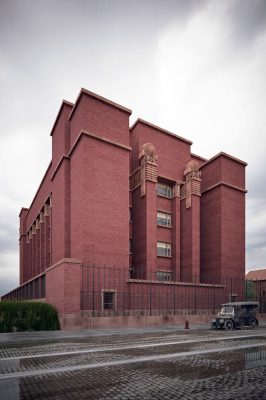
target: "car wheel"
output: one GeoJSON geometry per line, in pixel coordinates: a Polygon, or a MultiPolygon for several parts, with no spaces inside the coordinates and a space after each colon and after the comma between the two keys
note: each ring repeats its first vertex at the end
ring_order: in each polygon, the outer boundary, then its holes
{"type": "Polygon", "coordinates": [[[257,322],[255,318],[254,318],[250,320],[250,325],[253,329],[254,328],[257,326],[257,322]]]}
{"type": "Polygon", "coordinates": [[[234,325],[233,321],[231,320],[226,320],[225,323],[225,329],[228,330],[229,330],[233,329],[234,325]]]}
{"type": "Polygon", "coordinates": [[[218,329],[218,325],[216,321],[213,321],[211,324],[211,329],[216,330],[218,329]]]}

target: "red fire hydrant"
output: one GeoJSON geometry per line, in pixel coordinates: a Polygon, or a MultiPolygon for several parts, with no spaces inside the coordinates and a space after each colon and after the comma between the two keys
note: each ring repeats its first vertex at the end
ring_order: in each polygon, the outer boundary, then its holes
{"type": "Polygon", "coordinates": [[[184,329],[189,329],[189,323],[186,319],[184,329]]]}

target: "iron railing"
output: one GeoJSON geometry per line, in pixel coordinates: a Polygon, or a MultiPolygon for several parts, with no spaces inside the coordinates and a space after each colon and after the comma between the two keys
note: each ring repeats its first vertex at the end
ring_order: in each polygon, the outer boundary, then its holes
{"type": "Polygon", "coordinates": [[[160,274],[139,269],[135,270],[128,270],[128,268],[88,266],[82,266],[81,298],[81,308],[83,315],[96,316],[139,316],[150,315],[207,314],[216,313],[220,308],[222,303],[230,301],[245,301],[249,300],[260,301],[260,312],[266,312],[265,290],[263,298],[263,289],[255,282],[237,278],[206,275],[196,276],[182,276],[182,281],[172,274],[160,274]]]}

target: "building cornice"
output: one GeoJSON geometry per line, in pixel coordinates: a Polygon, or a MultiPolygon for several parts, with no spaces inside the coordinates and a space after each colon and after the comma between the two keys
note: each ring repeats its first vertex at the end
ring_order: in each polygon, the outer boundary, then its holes
{"type": "Polygon", "coordinates": [[[247,193],[247,190],[231,184],[229,184],[223,181],[221,181],[211,186],[210,187],[203,190],[202,190],[201,194],[203,194],[216,188],[220,186],[225,186],[238,191],[245,193],[247,193]]]}
{"type": "Polygon", "coordinates": [[[131,151],[132,149],[131,147],[120,143],[95,134],[87,131],[86,130],[82,130],[73,145],[69,153],[69,156],[71,156],[76,147],[83,136],[95,139],[106,143],[114,146],[118,147],[127,151],[131,151]]]}
{"type": "Polygon", "coordinates": [[[81,88],[81,89],[69,117],[69,121],[71,120],[74,114],[83,95],[89,96],[109,105],[118,109],[129,114],[133,113],[131,112],[133,111],[129,109],[116,103],[105,98],[95,93],[83,88],[81,88]]]}
{"type": "Polygon", "coordinates": [[[49,272],[50,270],[54,269],[62,264],[82,264],[80,260],[78,259],[66,258],[64,258],[54,264],[50,266],[45,269],[45,273],[49,272]]]}
{"type": "Polygon", "coordinates": [[[64,107],[65,106],[73,108],[74,104],[68,101],[64,100],[63,100],[61,104],[60,108],[54,123],[51,131],[50,136],[52,136],[59,119],[62,111],[64,107]]]}
{"type": "Polygon", "coordinates": [[[129,129],[131,132],[136,126],[136,125],[140,123],[157,130],[174,138],[185,142],[191,145],[192,145],[193,142],[189,140],[175,134],[169,131],[155,125],[140,118],[139,117],[129,129]]]}
{"type": "Polygon", "coordinates": [[[245,166],[249,165],[245,162],[224,152],[221,152],[219,153],[205,162],[201,167],[200,165],[200,169],[204,168],[207,165],[211,162],[220,157],[225,157],[230,159],[245,166]]]}
{"type": "Polygon", "coordinates": [[[53,173],[50,178],[50,179],[52,182],[54,178],[61,165],[65,159],[69,160],[71,158],[67,155],[63,155],[59,161],[53,173]]]}
{"type": "Polygon", "coordinates": [[[27,211],[30,209],[23,207],[22,207],[20,213],[19,212],[19,216],[20,218],[23,211],[29,212],[27,211]]]}

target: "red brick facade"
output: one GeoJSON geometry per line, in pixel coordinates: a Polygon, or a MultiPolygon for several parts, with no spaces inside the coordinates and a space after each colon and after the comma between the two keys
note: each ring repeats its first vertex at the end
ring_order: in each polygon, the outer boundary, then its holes
{"type": "MultiPolygon", "coordinates": [[[[112,307],[118,308],[122,300],[115,296],[122,287],[124,296],[131,295],[131,303],[126,305],[128,310],[133,309],[141,279],[148,281],[170,298],[174,289],[182,296],[184,287],[196,289],[207,296],[216,284],[218,288],[224,278],[245,279],[245,163],[224,153],[219,154],[208,161],[191,153],[192,142],[140,119],[130,129],[129,124],[130,110],[86,90],[82,89],[75,103],[63,102],[51,132],[52,140],[52,160],[29,209],[23,208],[20,214],[20,287],[3,297],[28,298],[46,298],[47,302],[54,304],[61,315],[76,314],[85,309],[81,293],[98,290],[101,295],[93,307],[97,309],[108,309],[108,293],[112,293],[112,307]],[[97,269],[97,283],[86,278],[83,269],[86,265],[97,269]],[[112,274],[107,276],[98,271],[112,267],[112,274]]],[[[146,293],[151,289],[146,281],[146,293]]]]}

